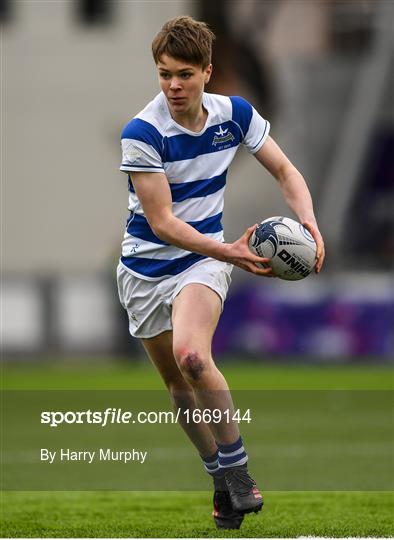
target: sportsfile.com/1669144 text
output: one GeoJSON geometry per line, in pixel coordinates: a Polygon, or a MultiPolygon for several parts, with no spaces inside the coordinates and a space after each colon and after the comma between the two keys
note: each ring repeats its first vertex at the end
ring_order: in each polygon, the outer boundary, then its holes
{"type": "Polygon", "coordinates": [[[178,409],[174,411],[140,411],[136,412],[128,411],[124,411],[119,408],[110,407],[101,411],[93,411],[89,409],[84,411],[42,411],[40,420],[42,424],[46,424],[50,427],[57,427],[63,424],[91,424],[102,427],[113,424],[174,424],[184,420],[187,423],[213,423],[217,424],[222,422],[229,423],[234,421],[238,423],[243,422],[249,423],[252,421],[250,408],[243,411],[239,409],[234,410],[224,409],[178,409]]]}

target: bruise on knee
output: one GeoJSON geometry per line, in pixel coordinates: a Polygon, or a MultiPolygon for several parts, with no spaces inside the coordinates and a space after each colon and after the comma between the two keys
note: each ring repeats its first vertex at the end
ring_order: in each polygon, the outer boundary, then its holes
{"type": "Polygon", "coordinates": [[[205,369],[204,363],[200,357],[197,353],[188,353],[182,360],[182,369],[194,380],[200,379],[202,374],[205,369]]]}

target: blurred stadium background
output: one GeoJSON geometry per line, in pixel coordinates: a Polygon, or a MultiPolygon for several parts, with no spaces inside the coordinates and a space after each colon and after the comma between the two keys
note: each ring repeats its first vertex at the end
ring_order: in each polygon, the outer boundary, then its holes
{"type": "MultiPolygon", "coordinates": [[[[127,214],[127,180],[118,170],[120,155],[119,135],[123,125],[159,91],[149,43],[166,19],[187,13],[208,22],[218,36],[214,56],[214,76],[208,91],[247,97],[272,124],[271,133],[306,177],[315,201],[316,213],[327,244],[327,262],[323,274],[295,284],[254,278],[237,270],[215,341],[217,356],[250,357],[261,361],[287,359],[320,363],[368,361],[385,364],[394,358],[394,136],[393,29],[394,3],[390,1],[282,0],[247,2],[218,0],[127,2],[92,0],[44,2],[3,0],[0,4],[2,99],[2,227],[1,334],[3,359],[39,361],[42,357],[92,357],[136,359],[141,356],[138,344],[127,336],[127,319],[118,304],[115,280],[115,269],[127,214]]],[[[237,239],[249,225],[273,215],[289,215],[274,180],[245,152],[240,151],[229,176],[224,221],[227,242],[237,239]]]]}

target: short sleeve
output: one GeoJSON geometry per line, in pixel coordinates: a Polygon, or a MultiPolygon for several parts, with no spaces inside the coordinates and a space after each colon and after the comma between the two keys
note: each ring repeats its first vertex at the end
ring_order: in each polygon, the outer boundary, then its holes
{"type": "Polygon", "coordinates": [[[230,99],[232,103],[232,120],[237,124],[241,131],[243,137],[242,142],[250,153],[255,153],[262,147],[268,136],[270,128],[270,123],[259,115],[260,114],[253,108],[251,104],[242,97],[232,96],[230,99]]]}
{"type": "Polygon", "coordinates": [[[163,137],[156,128],[149,123],[141,119],[135,118],[126,125],[122,133],[121,139],[122,155],[122,163],[119,169],[125,173],[136,172],[164,172],[162,156],[163,137]]]}

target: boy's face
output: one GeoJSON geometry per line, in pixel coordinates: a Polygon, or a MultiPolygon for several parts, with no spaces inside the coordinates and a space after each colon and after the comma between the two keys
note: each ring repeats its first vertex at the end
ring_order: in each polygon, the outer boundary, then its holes
{"type": "Polygon", "coordinates": [[[209,81],[212,70],[212,65],[207,66],[205,69],[182,60],[178,60],[163,53],[157,65],[160,86],[167,99],[172,116],[183,115],[196,112],[201,104],[201,98],[205,84],[209,81]]]}

